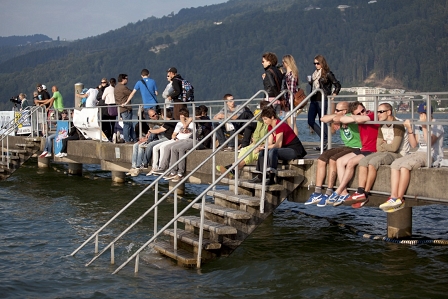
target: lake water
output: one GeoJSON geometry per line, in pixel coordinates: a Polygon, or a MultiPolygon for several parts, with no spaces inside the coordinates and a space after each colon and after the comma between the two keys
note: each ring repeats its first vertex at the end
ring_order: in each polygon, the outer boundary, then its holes
{"type": "MultiPolygon", "coordinates": [[[[299,212],[330,218],[338,222],[347,224],[373,235],[384,235],[386,231],[386,214],[375,208],[353,209],[349,207],[325,208],[310,207],[286,201],[231,255],[203,265],[201,269],[187,269],[177,266],[170,260],[148,249],[141,255],[139,273],[134,273],[133,262],[115,275],[111,274],[117,266],[126,260],[152,234],[152,218],[145,219],[136,229],[117,244],[115,251],[117,265],[111,267],[107,253],[88,267],[83,266],[93,257],[93,242],[73,257],[69,254],[153,180],[149,177],[143,176],[131,179],[124,185],[113,185],[108,172],[101,171],[98,167],[85,165],[83,178],[64,174],[67,169],[65,164],[53,164],[51,169],[38,169],[36,159],[31,159],[7,180],[0,182],[0,298],[440,298],[445,297],[448,290],[448,247],[432,245],[409,246],[365,239],[344,228],[330,224],[327,220],[309,217],[299,212]]],[[[413,234],[422,237],[448,239],[447,207],[434,205],[414,208],[413,234]]],[[[100,240],[100,249],[153,203],[153,195],[146,195],[114,224],[100,240]]],[[[185,199],[180,203],[184,206],[205,187],[201,185],[187,184],[185,199]]],[[[164,203],[159,212],[162,219],[170,219],[172,203],[164,203]]],[[[300,129],[302,141],[317,141],[317,136],[309,135],[304,124],[300,129]]],[[[165,184],[162,191],[169,187],[165,184]]]]}

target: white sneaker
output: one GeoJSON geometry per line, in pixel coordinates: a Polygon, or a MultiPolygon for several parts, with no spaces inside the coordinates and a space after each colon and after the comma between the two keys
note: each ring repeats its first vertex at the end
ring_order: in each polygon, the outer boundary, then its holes
{"type": "Polygon", "coordinates": [[[137,168],[132,171],[131,172],[131,176],[134,177],[138,176],[141,172],[142,170],[139,168],[137,168]]]}
{"type": "Polygon", "coordinates": [[[63,153],[59,153],[55,155],[55,157],[60,158],[61,158],[63,157],[63,153]]]}
{"type": "Polygon", "coordinates": [[[112,140],[113,143],[115,144],[117,140],[117,136],[116,133],[113,133],[112,140]]]}
{"type": "Polygon", "coordinates": [[[64,157],[67,157],[67,153],[62,153],[63,158],[64,157]]]}
{"type": "Polygon", "coordinates": [[[45,156],[45,158],[52,157],[52,153],[47,153],[45,156]]]}

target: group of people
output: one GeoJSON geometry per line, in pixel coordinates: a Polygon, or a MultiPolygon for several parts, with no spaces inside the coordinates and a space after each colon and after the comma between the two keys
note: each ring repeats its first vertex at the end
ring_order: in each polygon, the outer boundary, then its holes
{"type": "MultiPolygon", "coordinates": [[[[404,208],[405,204],[404,196],[410,181],[410,170],[427,166],[427,152],[431,151],[432,161],[440,161],[443,157],[443,137],[444,131],[442,125],[432,125],[430,132],[425,124],[413,126],[411,120],[405,120],[403,123],[393,115],[393,107],[388,103],[381,103],[377,110],[377,120],[386,122],[382,125],[378,124],[365,123],[374,120],[374,112],[366,110],[363,104],[357,101],[352,103],[340,102],[336,105],[335,114],[324,115],[321,119],[323,123],[331,123],[332,133],[339,129],[341,138],[345,146],[324,151],[317,160],[316,186],[314,191],[304,205],[317,204],[320,208],[329,205],[338,206],[344,203],[350,204],[354,208],[360,208],[368,202],[368,196],[375,181],[379,165],[391,165],[391,193],[387,201],[379,206],[386,212],[394,212],[404,208]],[[351,195],[347,192],[347,187],[354,174],[356,165],[358,168],[358,190],[351,195]],[[325,180],[328,164],[328,189],[323,193],[323,184],[325,180]],[[336,178],[339,178],[339,186],[335,189],[336,178]],[[416,152],[410,152],[411,148],[419,147],[416,152]],[[432,144],[427,144],[428,133],[432,144]]],[[[420,122],[435,121],[432,115],[432,108],[426,107],[426,103],[421,103],[418,108],[420,122]]]]}

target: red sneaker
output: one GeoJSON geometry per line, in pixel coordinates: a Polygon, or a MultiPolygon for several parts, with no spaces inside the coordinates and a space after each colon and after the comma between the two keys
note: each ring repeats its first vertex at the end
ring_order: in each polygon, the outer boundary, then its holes
{"type": "Polygon", "coordinates": [[[353,204],[363,202],[367,200],[365,193],[358,193],[356,192],[348,198],[345,202],[347,204],[353,204]]]}
{"type": "Polygon", "coordinates": [[[351,205],[352,208],[358,209],[364,206],[369,200],[367,197],[366,200],[362,202],[358,202],[351,205]]]}

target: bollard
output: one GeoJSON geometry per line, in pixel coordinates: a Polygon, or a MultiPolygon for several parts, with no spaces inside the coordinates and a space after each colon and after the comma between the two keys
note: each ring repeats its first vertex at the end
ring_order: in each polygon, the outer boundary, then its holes
{"type": "Polygon", "coordinates": [[[111,171],[111,173],[112,181],[116,183],[120,183],[121,184],[125,182],[125,172],[119,171],[111,171]]]}
{"type": "Polygon", "coordinates": [[[84,87],[84,84],[82,83],[76,83],[75,86],[75,94],[74,99],[75,97],[74,101],[75,105],[74,106],[75,108],[79,107],[80,101],[81,103],[81,98],[77,97],[76,98],[76,94],[80,94],[82,91],[84,87]]]}
{"type": "Polygon", "coordinates": [[[42,158],[38,157],[38,168],[49,168],[50,166],[50,159],[48,158],[42,158]]]}
{"type": "Polygon", "coordinates": [[[412,207],[406,207],[401,210],[397,211],[393,213],[387,213],[387,234],[388,238],[394,238],[399,239],[412,237],[412,207]]]}
{"type": "Polygon", "coordinates": [[[82,176],[82,164],[80,163],[69,163],[68,166],[68,173],[71,175],[77,175],[82,176]]]}
{"type": "MultiPolygon", "coordinates": [[[[183,183],[177,188],[177,192],[178,196],[183,196],[185,193],[185,183],[183,183]]],[[[172,188],[179,183],[175,183],[171,181],[169,181],[169,189],[170,191],[174,189],[172,188]]]]}

